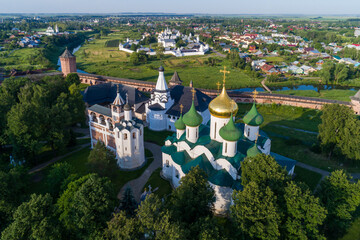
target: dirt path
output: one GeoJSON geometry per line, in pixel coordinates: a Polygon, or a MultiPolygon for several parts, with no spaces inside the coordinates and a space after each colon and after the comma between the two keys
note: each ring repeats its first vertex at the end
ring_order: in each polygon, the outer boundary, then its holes
{"type": "Polygon", "coordinates": [[[129,187],[132,189],[134,197],[137,202],[139,202],[142,191],[143,188],[146,183],[153,172],[157,169],[161,167],[162,163],[162,155],[161,148],[160,146],[153,143],[145,142],[145,148],[150,150],[154,156],[154,160],[139,178],[130,181],[124,185],[118,194],[118,198],[121,199],[124,192],[127,187],[129,187]]]}
{"type": "Polygon", "coordinates": [[[265,77],[261,82],[262,85],[264,89],[270,93],[272,93],[272,92],[265,84],[265,83],[267,79],[267,77],[265,77]]]}

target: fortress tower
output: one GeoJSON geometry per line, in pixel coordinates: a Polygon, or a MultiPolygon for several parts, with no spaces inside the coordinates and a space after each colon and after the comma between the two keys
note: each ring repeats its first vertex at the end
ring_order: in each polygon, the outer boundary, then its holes
{"type": "Polygon", "coordinates": [[[65,76],[70,73],[73,73],[77,72],[76,63],[76,58],[66,47],[66,49],[60,57],[60,60],[62,72],[64,75],[65,76]]]}

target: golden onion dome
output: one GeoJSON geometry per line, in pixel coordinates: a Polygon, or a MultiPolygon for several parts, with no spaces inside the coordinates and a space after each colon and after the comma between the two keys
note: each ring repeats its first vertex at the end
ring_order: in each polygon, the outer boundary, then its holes
{"type": "Polygon", "coordinates": [[[236,102],[229,97],[226,91],[225,87],[224,85],[221,94],[211,101],[208,107],[211,115],[215,117],[222,118],[230,118],[230,117],[232,113],[234,117],[235,116],[238,110],[238,106],[237,106],[236,102]]]}

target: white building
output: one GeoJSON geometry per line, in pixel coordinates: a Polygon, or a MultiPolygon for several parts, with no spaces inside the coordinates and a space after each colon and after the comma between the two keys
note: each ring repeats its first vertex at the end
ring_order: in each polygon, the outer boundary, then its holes
{"type": "Polygon", "coordinates": [[[173,136],[167,138],[165,144],[162,148],[162,174],[177,188],[180,184],[180,179],[188,173],[192,167],[198,166],[205,171],[208,177],[208,181],[215,191],[216,198],[215,205],[215,213],[222,214],[228,212],[232,199],[233,190],[238,190],[242,189],[241,182],[241,171],[240,166],[245,157],[252,157],[261,153],[273,155],[280,165],[286,168],[289,174],[293,174],[296,161],[281,156],[270,152],[271,145],[271,141],[266,134],[258,128],[263,122],[263,118],[258,112],[254,103],[251,109],[243,118],[244,124],[234,124],[234,117],[238,110],[237,104],[228,96],[224,86],[221,94],[209,103],[209,109],[211,116],[210,124],[204,126],[202,116],[195,110],[194,101],[189,111],[178,119],[175,123],[177,131],[173,136]]]}
{"type": "Polygon", "coordinates": [[[121,96],[118,87],[116,98],[110,106],[110,108],[96,104],[88,108],[89,125],[91,140],[91,148],[95,145],[97,141],[102,141],[106,147],[115,153],[118,166],[123,169],[134,169],[140,167],[145,163],[144,144],[144,129],[142,121],[133,117],[133,111],[128,102],[125,103],[121,96]]]}
{"type": "MultiPolygon", "coordinates": [[[[155,89],[152,91],[151,96],[147,104],[145,105],[147,122],[151,130],[157,131],[161,131],[165,130],[174,131],[176,130],[174,124],[176,120],[180,117],[180,105],[182,104],[185,111],[189,110],[191,106],[191,88],[187,87],[181,86],[181,81],[177,73],[175,72],[172,78],[169,82],[170,88],[168,86],[164,74],[164,69],[161,65],[159,69],[159,74],[155,89]]],[[[210,115],[207,107],[211,99],[209,96],[196,89],[195,100],[196,110],[200,113],[203,118],[203,123],[206,124],[210,119],[210,115]]]]}

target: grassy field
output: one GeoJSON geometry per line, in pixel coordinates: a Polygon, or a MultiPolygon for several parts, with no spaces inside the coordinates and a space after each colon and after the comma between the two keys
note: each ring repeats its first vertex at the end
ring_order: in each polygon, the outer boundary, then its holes
{"type": "Polygon", "coordinates": [[[284,60],[284,58],[275,56],[271,56],[269,57],[265,57],[263,58],[270,62],[276,63],[283,62],[284,60]]]}
{"type": "Polygon", "coordinates": [[[161,146],[163,146],[166,138],[174,134],[174,132],[168,131],[163,131],[157,132],[159,131],[153,131],[148,128],[144,128],[144,141],[149,142],[151,142],[161,146]]]}
{"type": "MultiPolygon", "coordinates": [[[[111,178],[110,178],[116,190],[118,191],[129,181],[137,178],[141,176],[141,175],[153,161],[153,156],[151,152],[147,149],[145,149],[145,153],[147,160],[146,164],[142,168],[132,171],[126,171],[118,170],[116,174],[111,178]]],[[[89,148],[85,148],[59,161],[60,162],[65,162],[69,163],[72,167],[73,173],[77,173],[81,176],[88,174],[90,171],[87,164],[88,157],[91,150],[89,148]]],[[[45,181],[46,177],[51,167],[51,165],[40,172],[38,177],[43,179],[39,182],[33,183],[32,190],[37,193],[45,193],[47,189],[46,190],[45,181]]]]}
{"type": "Polygon", "coordinates": [[[40,55],[42,50],[37,48],[22,48],[18,49],[0,52],[0,67],[4,66],[5,70],[17,69],[18,70],[23,71],[28,70],[41,69],[46,68],[46,62],[47,64],[48,60],[44,58],[42,59],[39,58],[40,55]]]}
{"type": "Polygon", "coordinates": [[[143,191],[146,187],[147,190],[149,185],[151,186],[152,190],[154,190],[157,188],[158,188],[154,193],[160,197],[161,198],[171,193],[172,189],[172,188],[169,182],[160,177],[161,168],[157,168],[152,174],[147,182],[144,186],[143,191]]]}
{"type": "Polygon", "coordinates": [[[276,94],[282,94],[299,96],[312,97],[316,97],[326,99],[336,100],[345,101],[350,101],[350,96],[354,96],[355,95],[357,91],[349,90],[333,89],[331,90],[320,90],[320,92],[317,92],[313,90],[295,90],[277,91],[276,94]]]}
{"type": "Polygon", "coordinates": [[[164,65],[166,79],[169,81],[175,70],[179,73],[184,85],[188,85],[192,79],[194,86],[201,88],[217,88],[216,83],[222,80],[222,75],[219,71],[226,65],[230,73],[227,77],[227,84],[228,88],[235,88],[255,86],[260,86],[260,79],[253,79],[246,74],[241,70],[231,68],[228,60],[218,57],[214,54],[209,54],[202,56],[197,56],[177,58],[173,56],[166,56],[161,60],[151,60],[150,62],[136,66],[132,65],[129,61],[130,54],[122,51],[119,51],[117,47],[106,47],[106,43],[113,40],[121,39],[125,39],[124,33],[117,32],[93,41],[85,45],[76,53],[78,68],[87,72],[110,76],[142,80],[156,82],[158,75],[157,69],[160,65],[164,65]],[[209,56],[218,58],[221,62],[219,66],[211,67],[207,66],[205,63],[209,56]]]}
{"type": "Polygon", "coordinates": [[[351,226],[348,230],[348,232],[339,240],[356,240],[360,239],[360,217],[353,222],[351,226]]]}
{"type": "Polygon", "coordinates": [[[322,176],[321,175],[321,174],[302,168],[298,166],[296,166],[295,169],[295,176],[294,180],[298,182],[302,182],[308,185],[311,190],[314,191],[322,176]]]}
{"type": "MultiPolygon", "coordinates": [[[[315,167],[328,171],[332,171],[336,169],[345,169],[349,172],[360,172],[360,163],[356,164],[352,162],[347,162],[343,163],[335,158],[328,159],[326,155],[315,152],[312,150],[312,146],[317,143],[317,138],[318,126],[321,122],[321,111],[289,106],[258,104],[257,108],[264,118],[264,122],[261,127],[268,135],[272,141],[271,151],[315,167]]],[[[250,110],[252,104],[238,104],[239,110],[237,116],[239,122],[246,112],[250,110]]]]}

